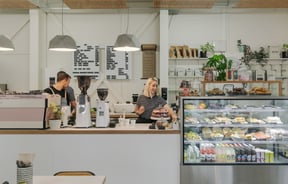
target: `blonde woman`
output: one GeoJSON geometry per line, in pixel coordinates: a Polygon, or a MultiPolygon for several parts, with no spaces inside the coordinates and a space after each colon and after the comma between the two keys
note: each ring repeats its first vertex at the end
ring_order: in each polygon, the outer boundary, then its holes
{"type": "Polygon", "coordinates": [[[164,108],[167,109],[171,119],[174,121],[178,118],[177,117],[173,110],[172,110],[164,99],[159,95],[158,80],[156,77],[152,77],[154,78],[149,78],[146,83],[144,89],[143,94],[138,97],[135,108],[135,113],[139,116],[136,122],[139,123],[151,123],[152,121],[150,118],[154,109],[159,107],[159,106],[164,108]]]}

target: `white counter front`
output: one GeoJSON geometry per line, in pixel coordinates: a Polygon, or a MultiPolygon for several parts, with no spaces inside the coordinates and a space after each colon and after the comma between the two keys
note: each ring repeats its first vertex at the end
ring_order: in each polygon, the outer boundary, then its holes
{"type": "Polygon", "coordinates": [[[161,183],[170,184],[180,184],[180,139],[179,130],[149,130],[147,125],[136,125],[136,128],[128,127],[111,128],[71,129],[47,130],[0,130],[0,143],[1,149],[0,166],[0,177],[3,181],[7,180],[11,183],[16,183],[16,161],[18,157],[18,153],[25,152],[33,152],[36,156],[33,165],[33,169],[34,175],[43,176],[50,176],[59,171],[64,170],[89,170],[98,175],[106,176],[106,184],[148,184],[157,184],[161,183]]]}

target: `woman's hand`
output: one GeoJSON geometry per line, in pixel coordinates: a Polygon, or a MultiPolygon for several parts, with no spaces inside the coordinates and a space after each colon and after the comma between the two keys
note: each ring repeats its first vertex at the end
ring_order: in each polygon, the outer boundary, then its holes
{"type": "Polygon", "coordinates": [[[168,106],[168,104],[167,104],[163,107],[166,109],[167,109],[172,121],[173,122],[177,120],[177,116],[176,113],[174,113],[173,109],[168,106]]]}
{"type": "Polygon", "coordinates": [[[134,112],[138,115],[139,115],[143,114],[145,111],[145,110],[144,106],[141,106],[138,108],[139,109],[134,112]]]}

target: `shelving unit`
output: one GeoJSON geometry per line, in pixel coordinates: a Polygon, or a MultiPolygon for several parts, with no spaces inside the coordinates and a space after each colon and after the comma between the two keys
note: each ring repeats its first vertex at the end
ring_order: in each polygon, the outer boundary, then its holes
{"type": "Polygon", "coordinates": [[[200,81],[204,80],[203,79],[202,66],[207,62],[207,58],[170,58],[169,61],[169,67],[168,76],[169,82],[168,95],[168,99],[169,103],[177,103],[177,99],[179,94],[179,87],[181,83],[182,79],[190,82],[191,83],[191,87],[194,88],[200,92],[201,85],[200,81]]]}
{"type": "Polygon", "coordinates": [[[207,85],[212,84],[241,84],[245,85],[250,84],[267,84],[267,88],[270,89],[271,85],[276,84],[278,89],[277,91],[277,95],[274,96],[282,96],[282,82],[281,80],[277,80],[261,81],[252,81],[248,80],[250,81],[201,81],[202,85],[202,96],[206,96],[206,89],[207,85]]]}
{"type": "Polygon", "coordinates": [[[272,96],[283,96],[288,95],[288,84],[286,84],[288,81],[288,58],[266,58],[269,60],[265,66],[261,66],[258,62],[252,60],[250,64],[251,70],[262,71],[267,70],[268,74],[274,74],[274,78],[270,80],[268,77],[268,81],[257,80],[241,81],[211,81],[213,82],[204,81],[204,75],[202,71],[203,65],[207,62],[208,58],[169,58],[169,65],[168,78],[169,82],[168,93],[168,103],[176,103],[179,95],[179,88],[182,80],[190,81],[191,87],[199,91],[199,96],[205,96],[207,91],[208,86],[218,85],[219,86],[226,84],[232,84],[237,85],[242,87],[241,84],[244,84],[248,86],[253,87],[257,85],[265,87],[273,91],[272,96]]]}

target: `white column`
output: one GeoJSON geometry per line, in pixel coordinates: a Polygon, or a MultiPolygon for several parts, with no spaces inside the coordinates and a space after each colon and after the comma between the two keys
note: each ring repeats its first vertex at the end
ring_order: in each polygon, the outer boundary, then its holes
{"type": "Polygon", "coordinates": [[[169,39],[168,32],[169,32],[168,28],[169,22],[168,10],[160,10],[160,65],[159,63],[160,68],[159,72],[160,76],[160,87],[168,87],[169,83],[168,78],[168,55],[169,39]]]}
{"type": "Polygon", "coordinates": [[[30,42],[29,47],[30,45],[29,51],[30,49],[29,58],[29,89],[31,90],[42,89],[41,83],[43,83],[42,79],[44,75],[41,75],[42,72],[44,74],[45,69],[45,65],[42,63],[45,63],[46,59],[46,48],[48,48],[44,45],[46,42],[46,16],[44,12],[40,10],[38,10],[30,9],[29,13],[30,17],[30,42]]]}

